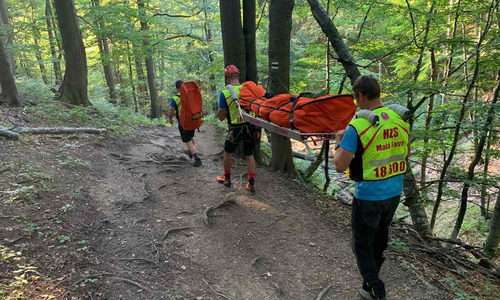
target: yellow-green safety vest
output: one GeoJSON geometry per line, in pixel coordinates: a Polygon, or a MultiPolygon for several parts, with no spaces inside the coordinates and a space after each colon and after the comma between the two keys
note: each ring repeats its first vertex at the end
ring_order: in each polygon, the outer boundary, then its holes
{"type": "MultiPolygon", "coordinates": [[[[237,104],[232,97],[230,91],[227,89],[223,89],[222,92],[225,98],[228,109],[228,121],[230,125],[235,125],[245,123],[245,122],[240,114],[239,109],[237,104]]],[[[239,85],[237,86],[233,86],[234,89],[237,97],[239,97],[239,92],[242,86],[243,85],[239,85]]]]}
{"type": "Polygon", "coordinates": [[[362,180],[369,181],[384,180],[406,172],[406,158],[408,154],[409,132],[409,124],[402,119],[397,113],[386,107],[381,107],[372,111],[379,116],[379,126],[372,125],[368,120],[361,118],[354,119],[349,123],[355,128],[361,143],[362,149],[357,150],[354,158],[349,167],[349,177],[357,182],[362,180]]]}
{"type": "Polygon", "coordinates": [[[180,104],[181,104],[181,100],[180,95],[175,95],[172,97],[176,104],[176,117],[179,118],[181,111],[182,108],[180,104]]]}

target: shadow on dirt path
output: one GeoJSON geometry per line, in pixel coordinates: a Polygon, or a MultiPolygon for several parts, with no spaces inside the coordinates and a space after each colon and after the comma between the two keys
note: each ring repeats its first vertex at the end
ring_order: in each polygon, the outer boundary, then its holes
{"type": "MultiPolygon", "coordinates": [[[[92,161],[92,166],[86,170],[63,173],[72,178],[60,178],[75,183],[67,188],[74,194],[75,190],[85,198],[85,204],[77,204],[73,215],[67,222],[71,232],[79,237],[73,240],[85,240],[90,247],[82,254],[74,250],[74,255],[64,256],[64,262],[52,262],[65,250],[57,247],[40,250],[32,249],[26,252],[48,272],[61,276],[59,284],[67,290],[63,299],[160,299],[303,300],[316,299],[324,289],[330,287],[321,299],[358,299],[357,290],[361,281],[350,246],[350,226],[345,222],[335,223],[323,217],[314,203],[315,194],[294,181],[262,168],[257,171],[257,194],[253,197],[244,190],[245,168],[243,161],[235,160],[235,167],[232,173],[233,187],[228,189],[216,182],[214,177],[221,172],[221,146],[216,141],[216,127],[204,126],[195,138],[197,148],[202,155],[203,167],[195,168],[184,153],[185,147],[178,136],[177,128],[138,128],[135,137],[121,137],[111,140],[105,139],[95,143],[87,143],[79,148],[80,155],[92,161]],[[208,207],[215,207],[224,201],[228,204],[209,211],[208,207]],[[77,177],[81,172],[91,172],[86,176],[77,177]]],[[[386,282],[389,299],[448,299],[438,290],[421,280],[410,270],[399,267],[392,259],[388,259],[382,270],[382,277],[386,282]]]]}

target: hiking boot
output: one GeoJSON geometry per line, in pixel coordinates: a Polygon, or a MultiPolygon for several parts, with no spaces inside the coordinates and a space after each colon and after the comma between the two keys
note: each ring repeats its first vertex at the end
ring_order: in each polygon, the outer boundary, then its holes
{"type": "Polygon", "coordinates": [[[193,157],[193,156],[189,150],[185,150],[184,152],[187,156],[188,154],[188,156],[191,160],[193,157]]]}
{"type": "Polygon", "coordinates": [[[229,177],[225,176],[218,176],[217,179],[218,182],[225,185],[227,187],[231,187],[232,185],[229,177]]]}
{"type": "Polygon", "coordinates": [[[202,164],[202,162],[200,158],[196,158],[198,159],[195,159],[193,166],[196,167],[200,167],[202,164]]]}
{"type": "Polygon", "coordinates": [[[368,300],[387,300],[387,298],[385,292],[385,286],[383,282],[379,280],[379,283],[370,285],[365,282],[363,282],[363,287],[358,290],[361,299],[368,300]],[[384,295],[382,296],[376,296],[378,295],[384,295]]]}
{"type": "Polygon", "coordinates": [[[246,187],[246,188],[253,196],[255,193],[255,188],[254,179],[253,181],[252,179],[248,181],[245,187],[246,187]]]}

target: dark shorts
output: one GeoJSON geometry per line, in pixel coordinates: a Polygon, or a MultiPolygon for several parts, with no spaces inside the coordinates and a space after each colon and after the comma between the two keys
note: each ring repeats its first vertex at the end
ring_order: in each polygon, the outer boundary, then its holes
{"type": "Polygon", "coordinates": [[[249,156],[253,155],[255,143],[255,136],[256,130],[254,126],[250,124],[243,125],[237,125],[235,126],[231,125],[225,143],[224,147],[224,151],[230,153],[234,153],[238,147],[238,146],[242,141],[244,149],[243,151],[245,156],[249,156]]]}
{"type": "Polygon", "coordinates": [[[184,130],[180,124],[178,124],[178,126],[182,141],[185,143],[186,143],[192,140],[194,136],[195,130],[184,130]]]}

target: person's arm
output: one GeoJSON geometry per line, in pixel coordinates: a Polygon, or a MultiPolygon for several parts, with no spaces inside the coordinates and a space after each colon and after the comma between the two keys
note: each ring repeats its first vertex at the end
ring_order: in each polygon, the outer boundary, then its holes
{"type": "Polygon", "coordinates": [[[170,108],[168,116],[169,122],[171,124],[173,124],[173,118],[175,114],[175,112],[177,105],[174,99],[172,97],[170,103],[170,108]]]}
{"type": "Polygon", "coordinates": [[[170,107],[168,115],[169,123],[172,124],[173,124],[173,118],[175,114],[175,109],[174,107],[170,107]]]}
{"type": "Polygon", "coordinates": [[[221,91],[219,99],[219,103],[217,113],[217,115],[220,121],[224,121],[226,117],[228,109],[226,100],[224,95],[221,91]]]}
{"type": "Polygon", "coordinates": [[[356,151],[357,145],[357,134],[355,130],[351,125],[346,130],[342,130],[336,133],[337,142],[339,146],[337,148],[334,155],[334,162],[335,168],[337,172],[342,173],[346,171],[350,164],[353,158],[356,151]]]}

